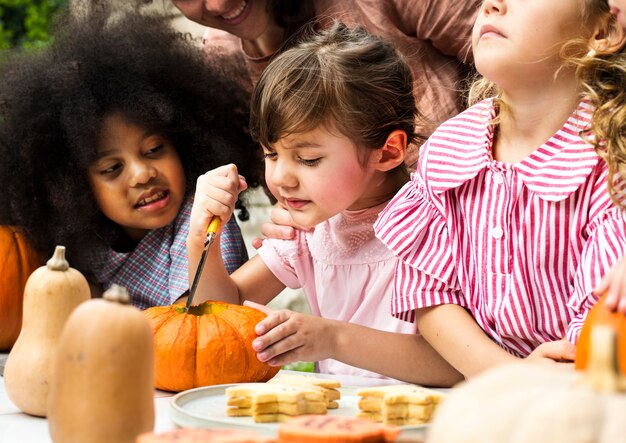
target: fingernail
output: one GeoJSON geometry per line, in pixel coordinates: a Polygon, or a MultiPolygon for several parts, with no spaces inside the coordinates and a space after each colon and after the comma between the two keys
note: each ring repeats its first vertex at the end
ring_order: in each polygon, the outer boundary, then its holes
{"type": "Polygon", "coordinates": [[[257,339],[256,339],[252,341],[252,346],[255,351],[258,351],[263,349],[263,345],[261,340],[257,339]]]}

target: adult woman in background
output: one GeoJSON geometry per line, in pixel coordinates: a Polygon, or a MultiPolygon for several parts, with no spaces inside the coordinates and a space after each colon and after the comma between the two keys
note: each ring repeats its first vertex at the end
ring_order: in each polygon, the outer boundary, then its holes
{"type": "MultiPolygon", "coordinates": [[[[284,45],[289,46],[297,41],[294,35],[308,23],[323,28],[333,19],[338,19],[350,26],[361,25],[370,33],[384,37],[405,56],[414,77],[414,94],[418,108],[425,113],[417,123],[417,139],[426,139],[435,127],[464,108],[459,86],[467,74],[468,68],[465,64],[471,58],[469,37],[479,1],[425,0],[301,0],[172,0],[173,4],[189,19],[210,28],[205,34],[203,43],[206,48],[222,47],[244,58],[250,73],[250,87],[254,84],[272,56],[284,45]]],[[[417,158],[417,147],[412,147],[407,156],[407,164],[411,165],[417,158]]]]}

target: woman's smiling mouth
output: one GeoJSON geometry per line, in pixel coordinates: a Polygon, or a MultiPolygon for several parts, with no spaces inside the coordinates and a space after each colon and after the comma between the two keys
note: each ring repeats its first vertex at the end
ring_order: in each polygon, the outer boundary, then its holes
{"type": "Polygon", "coordinates": [[[222,18],[226,20],[231,20],[235,19],[241,15],[245,9],[247,5],[248,1],[246,0],[245,0],[241,2],[241,4],[236,9],[229,11],[226,13],[221,15],[222,18]]]}

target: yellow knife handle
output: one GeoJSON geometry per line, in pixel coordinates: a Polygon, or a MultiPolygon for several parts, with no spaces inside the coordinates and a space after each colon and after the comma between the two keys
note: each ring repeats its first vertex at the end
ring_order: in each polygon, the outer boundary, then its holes
{"type": "Polygon", "coordinates": [[[207,231],[207,235],[210,233],[216,234],[219,228],[220,224],[220,218],[217,216],[213,216],[211,221],[208,226],[207,231]]]}

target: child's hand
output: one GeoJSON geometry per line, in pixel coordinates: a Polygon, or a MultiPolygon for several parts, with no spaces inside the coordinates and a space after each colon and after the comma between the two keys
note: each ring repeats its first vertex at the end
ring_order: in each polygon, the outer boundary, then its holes
{"type": "Polygon", "coordinates": [[[601,295],[605,292],[608,292],[605,302],[605,306],[612,311],[616,310],[623,314],[626,314],[626,257],[622,257],[605,276],[598,287],[594,290],[594,294],[601,295]]]}
{"type": "MultiPolygon", "coordinates": [[[[271,221],[262,224],[261,231],[265,237],[287,240],[295,238],[295,229],[299,229],[303,230],[308,228],[299,227],[294,221],[287,209],[279,204],[271,210],[271,221]]],[[[263,239],[261,238],[257,238],[252,241],[253,247],[257,249],[261,247],[263,239]]]]}
{"type": "Polygon", "coordinates": [[[269,316],[256,325],[255,330],[259,337],[252,342],[253,349],[257,352],[257,357],[260,361],[265,362],[271,366],[280,366],[297,361],[314,361],[326,358],[331,354],[332,340],[332,333],[328,333],[330,328],[328,327],[330,320],[286,310],[273,311],[268,307],[247,301],[243,304],[261,310],[269,316]]]}
{"type": "Polygon", "coordinates": [[[570,341],[564,339],[556,341],[541,343],[527,358],[527,360],[549,362],[554,363],[573,362],[575,357],[576,347],[570,341]]]}
{"type": "Polygon", "coordinates": [[[231,164],[219,167],[200,176],[197,181],[195,196],[191,214],[189,238],[197,238],[201,244],[206,236],[206,229],[214,215],[220,217],[222,228],[231,217],[240,192],[246,189],[247,185],[244,177],[240,176],[235,165],[231,164]]]}

